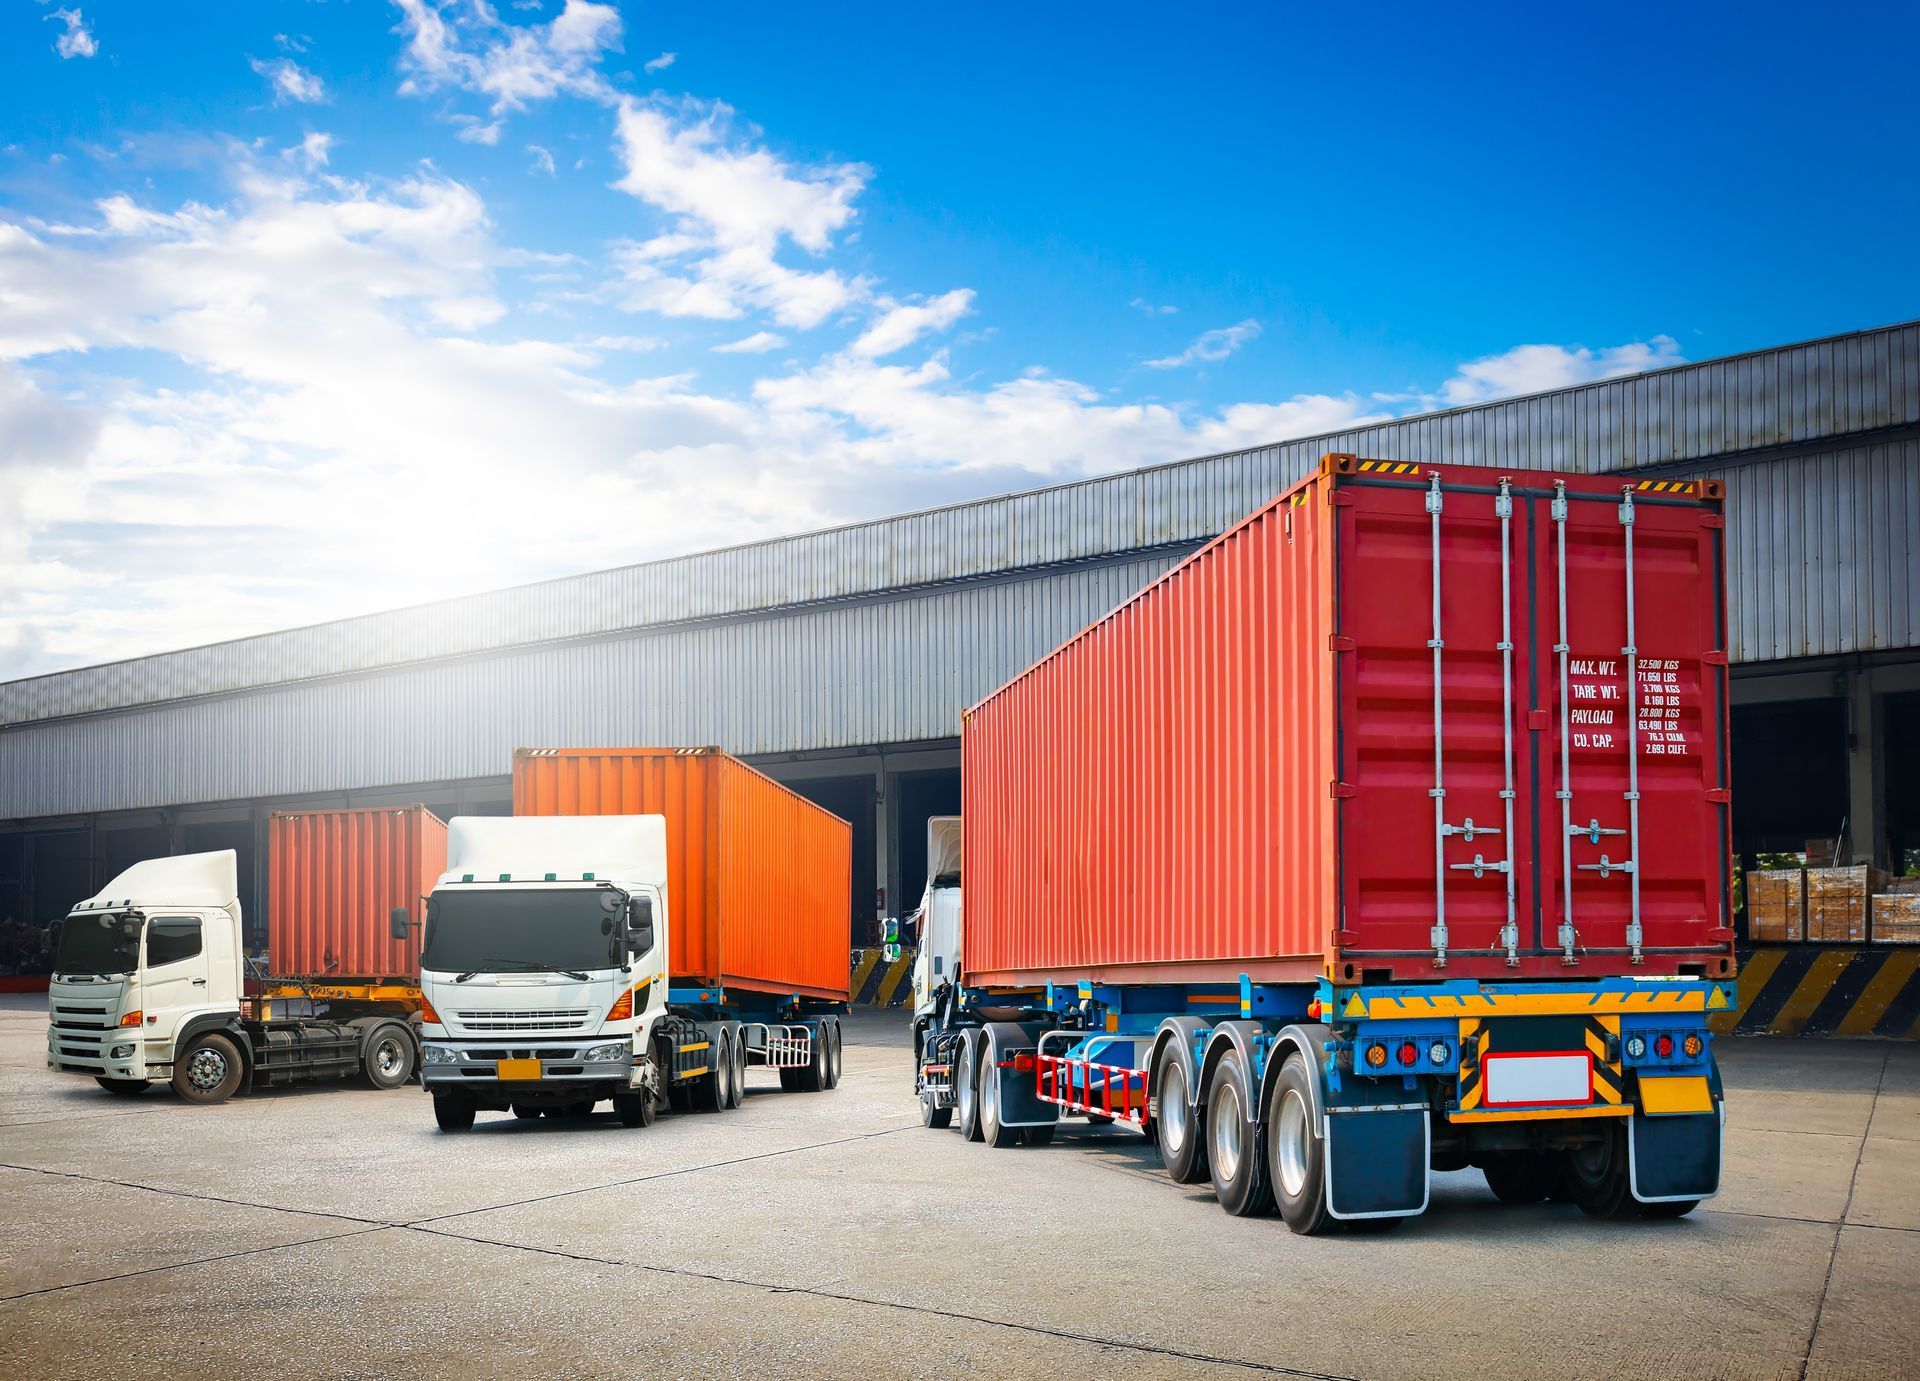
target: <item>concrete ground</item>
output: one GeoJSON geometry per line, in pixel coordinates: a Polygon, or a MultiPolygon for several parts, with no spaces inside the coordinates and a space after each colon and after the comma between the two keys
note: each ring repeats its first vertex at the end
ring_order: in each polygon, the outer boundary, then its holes
{"type": "Polygon", "coordinates": [[[487,1118],[468,1136],[439,1135],[418,1087],[383,1094],[345,1084],[249,1095],[217,1108],[188,1108],[163,1091],[128,1103],[44,1069],[44,998],[0,998],[0,1375],[209,1374],[328,1376],[497,1375],[1159,1377],[1268,1373],[1350,1377],[1912,1377],[1920,1364],[1920,1048],[1889,1044],[1722,1041],[1731,1120],[1724,1193],[1685,1221],[1596,1224],[1569,1207],[1501,1208],[1475,1171],[1438,1177],[1430,1213],[1383,1237],[1294,1238],[1277,1220],[1232,1220],[1204,1193],[1172,1186],[1135,1133],[1065,1130],[1051,1147],[997,1151],[919,1127],[900,1016],[865,1011],[849,1025],[844,1084],[825,1095],[784,1095],[763,1071],[740,1112],[676,1116],[627,1132],[606,1112],[586,1124],[487,1118]]]}

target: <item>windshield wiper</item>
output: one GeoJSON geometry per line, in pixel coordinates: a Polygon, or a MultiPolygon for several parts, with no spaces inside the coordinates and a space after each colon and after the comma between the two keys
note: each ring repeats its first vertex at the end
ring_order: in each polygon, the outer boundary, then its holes
{"type": "Polygon", "coordinates": [[[579,981],[588,981],[589,975],[584,972],[567,969],[560,969],[541,963],[519,959],[502,959],[489,962],[486,967],[458,974],[454,981],[461,984],[484,972],[490,972],[507,965],[518,966],[514,971],[558,973],[579,981]]]}

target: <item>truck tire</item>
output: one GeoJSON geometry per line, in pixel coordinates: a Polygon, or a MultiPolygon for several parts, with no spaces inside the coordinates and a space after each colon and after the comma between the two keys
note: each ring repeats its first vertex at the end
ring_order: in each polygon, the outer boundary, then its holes
{"type": "Polygon", "coordinates": [[[1201,1119],[1194,1114],[1185,1068],[1172,1048],[1165,1048],[1161,1057],[1161,1066],[1154,1081],[1157,1097],[1158,1114],[1155,1120],[1155,1137],[1163,1167],[1174,1182],[1184,1184],[1197,1183],[1208,1176],[1201,1119]]]}
{"type": "Polygon", "coordinates": [[[1636,1216],[1640,1206],[1631,1194],[1625,1132],[1620,1119],[1608,1119],[1599,1142],[1567,1148],[1563,1155],[1566,1187],[1572,1200],[1590,1217],[1619,1219],[1636,1216]]]}
{"type": "Polygon", "coordinates": [[[440,1130],[447,1133],[468,1131],[474,1124],[477,1109],[471,1099],[457,1094],[435,1094],[432,1098],[436,1123],[440,1130]]]}
{"type": "Polygon", "coordinates": [[[1518,1150],[1488,1153],[1482,1169],[1489,1188],[1502,1203],[1512,1205],[1529,1205],[1544,1201],[1552,1194],[1560,1179],[1562,1168],[1558,1154],[1518,1150]]]}
{"type": "Polygon", "coordinates": [[[984,1057],[980,1061],[978,1105],[978,1120],[981,1138],[988,1145],[997,1148],[1011,1147],[1020,1144],[1021,1129],[1002,1126],[1000,1103],[1000,1069],[996,1052],[990,1042],[984,1042],[984,1057]]]}
{"type": "Polygon", "coordinates": [[[96,1076],[96,1081],[99,1086],[116,1096],[127,1097],[136,1096],[145,1092],[150,1086],[149,1081],[136,1079],[121,1079],[102,1076],[96,1076]]]}
{"type": "Polygon", "coordinates": [[[615,1112],[624,1128],[640,1128],[650,1126],[655,1118],[654,1100],[645,1090],[635,1093],[617,1095],[612,1100],[615,1112]]]}
{"type": "Polygon", "coordinates": [[[936,1095],[929,1089],[922,1089],[919,1098],[922,1122],[923,1126],[933,1129],[946,1129],[951,1125],[954,1111],[952,1106],[940,1106],[936,1095]]]}
{"type": "Polygon", "coordinates": [[[981,1141],[978,1054],[980,1043],[977,1032],[967,1031],[962,1034],[954,1072],[957,1121],[960,1133],[966,1141],[981,1141]]]}
{"type": "Polygon", "coordinates": [[[408,1082],[413,1075],[415,1054],[413,1038],[405,1026],[397,1022],[388,1022],[374,1028],[365,1038],[362,1051],[363,1073],[366,1080],[372,1087],[383,1090],[397,1088],[408,1082]]]}
{"type": "Polygon", "coordinates": [[[1277,1208],[1290,1230],[1299,1235],[1317,1235],[1328,1231],[1334,1222],[1326,1204],[1324,1164],[1325,1146],[1317,1131],[1312,1073],[1303,1057],[1296,1051],[1288,1055],[1274,1084],[1267,1115],[1267,1145],[1270,1186],[1277,1208]]]}
{"type": "Polygon", "coordinates": [[[1215,1066],[1207,1100],[1208,1163],[1215,1195],[1222,1208],[1233,1216],[1254,1216],[1270,1212],[1274,1208],[1267,1163],[1265,1126],[1254,1104],[1250,1077],[1240,1050],[1229,1047],[1215,1066]]]}
{"type": "Polygon", "coordinates": [[[542,1109],[522,1104],[514,1104],[511,1110],[514,1118],[524,1121],[538,1121],[542,1115],[542,1109]]]}
{"type": "Polygon", "coordinates": [[[238,1090],[245,1072],[239,1049],[230,1036],[217,1031],[208,1031],[191,1038],[178,1053],[171,1082],[176,1093],[185,1101],[197,1104],[214,1104],[226,1101],[238,1090]]]}
{"type": "Polygon", "coordinates": [[[730,1044],[722,1031],[715,1031],[710,1038],[711,1042],[708,1053],[709,1065],[707,1072],[689,1083],[689,1095],[693,1110],[704,1113],[725,1110],[726,1104],[724,1068],[731,1058],[730,1044]]]}
{"type": "Polygon", "coordinates": [[[746,1073],[746,1045],[744,1034],[736,1028],[730,1043],[730,1058],[727,1065],[728,1074],[727,1101],[727,1109],[737,1109],[743,1104],[746,1073]]]}
{"type": "Polygon", "coordinates": [[[839,1079],[841,1059],[840,1030],[838,1020],[828,1019],[821,1023],[826,1045],[822,1084],[823,1090],[830,1090],[837,1086],[839,1079]]]}

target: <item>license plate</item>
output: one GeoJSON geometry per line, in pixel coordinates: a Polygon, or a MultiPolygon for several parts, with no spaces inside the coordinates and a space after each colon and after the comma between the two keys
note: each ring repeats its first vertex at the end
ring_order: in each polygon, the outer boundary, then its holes
{"type": "Polygon", "coordinates": [[[542,1077],[542,1062],[538,1059],[503,1059],[497,1062],[497,1078],[501,1081],[539,1081],[542,1077]]]}
{"type": "Polygon", "coordinates": [[[1489,1054],[1483,1061],[1484,1085],[1483,1103],[1488,1106],[1585,1106],[1593,1101],[1591,1056],[1585,1052],[1538,1053],[1489,1054]]]}

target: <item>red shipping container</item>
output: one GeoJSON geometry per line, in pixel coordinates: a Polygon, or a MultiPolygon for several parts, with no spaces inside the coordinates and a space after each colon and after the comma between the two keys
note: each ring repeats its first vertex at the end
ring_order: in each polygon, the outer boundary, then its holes
{"type": "Polygon", "coordinates": [[[1319,469],[967,713],[963,722],[965,970],[969,982],[994,987],[1090,977],[1112,982],[1389,981],[1732,973],[1723,546],[1719,482],[1565,475],[1327,457],[1319,469]],[[1633,543],[1633,637],[1628,639],[1628,539],[1633,543]],[[1638,906],[1641,962],[1635,964],[1628,930],[1638,906]],[[1573,962],[1566,962],[1560,924],[1571,915],[1573,962]],[[1567,653],[1560,655],[1563,540],[1567,653]],[[1501,478],[1509,480],[1510,517],[1500,518],[1501,478]],[[1444,963],[1432,932],[1445,915],[1444,963]]]}
{"type": "Polygon", "coordinates": [[[269,822],[268,968],[275,976],[367,980],[386,978],[417,982],[419,970],[419,929],[416,925],[405,942],[391,939],[390,914],[395,907],[405,907],[417,922],[423,915],[423,901],[447,867],[447,828],[423,806],[274,813],[269,822]]]}
{"type": "Polygon", "coordinates": [[[647,814],[666,817],[668,854],[669,974],[672,982],[844,999],[850,994],[851,825],[716,748],[520,749],[514,754],[513,805],[515,815],[647,814]]]}

